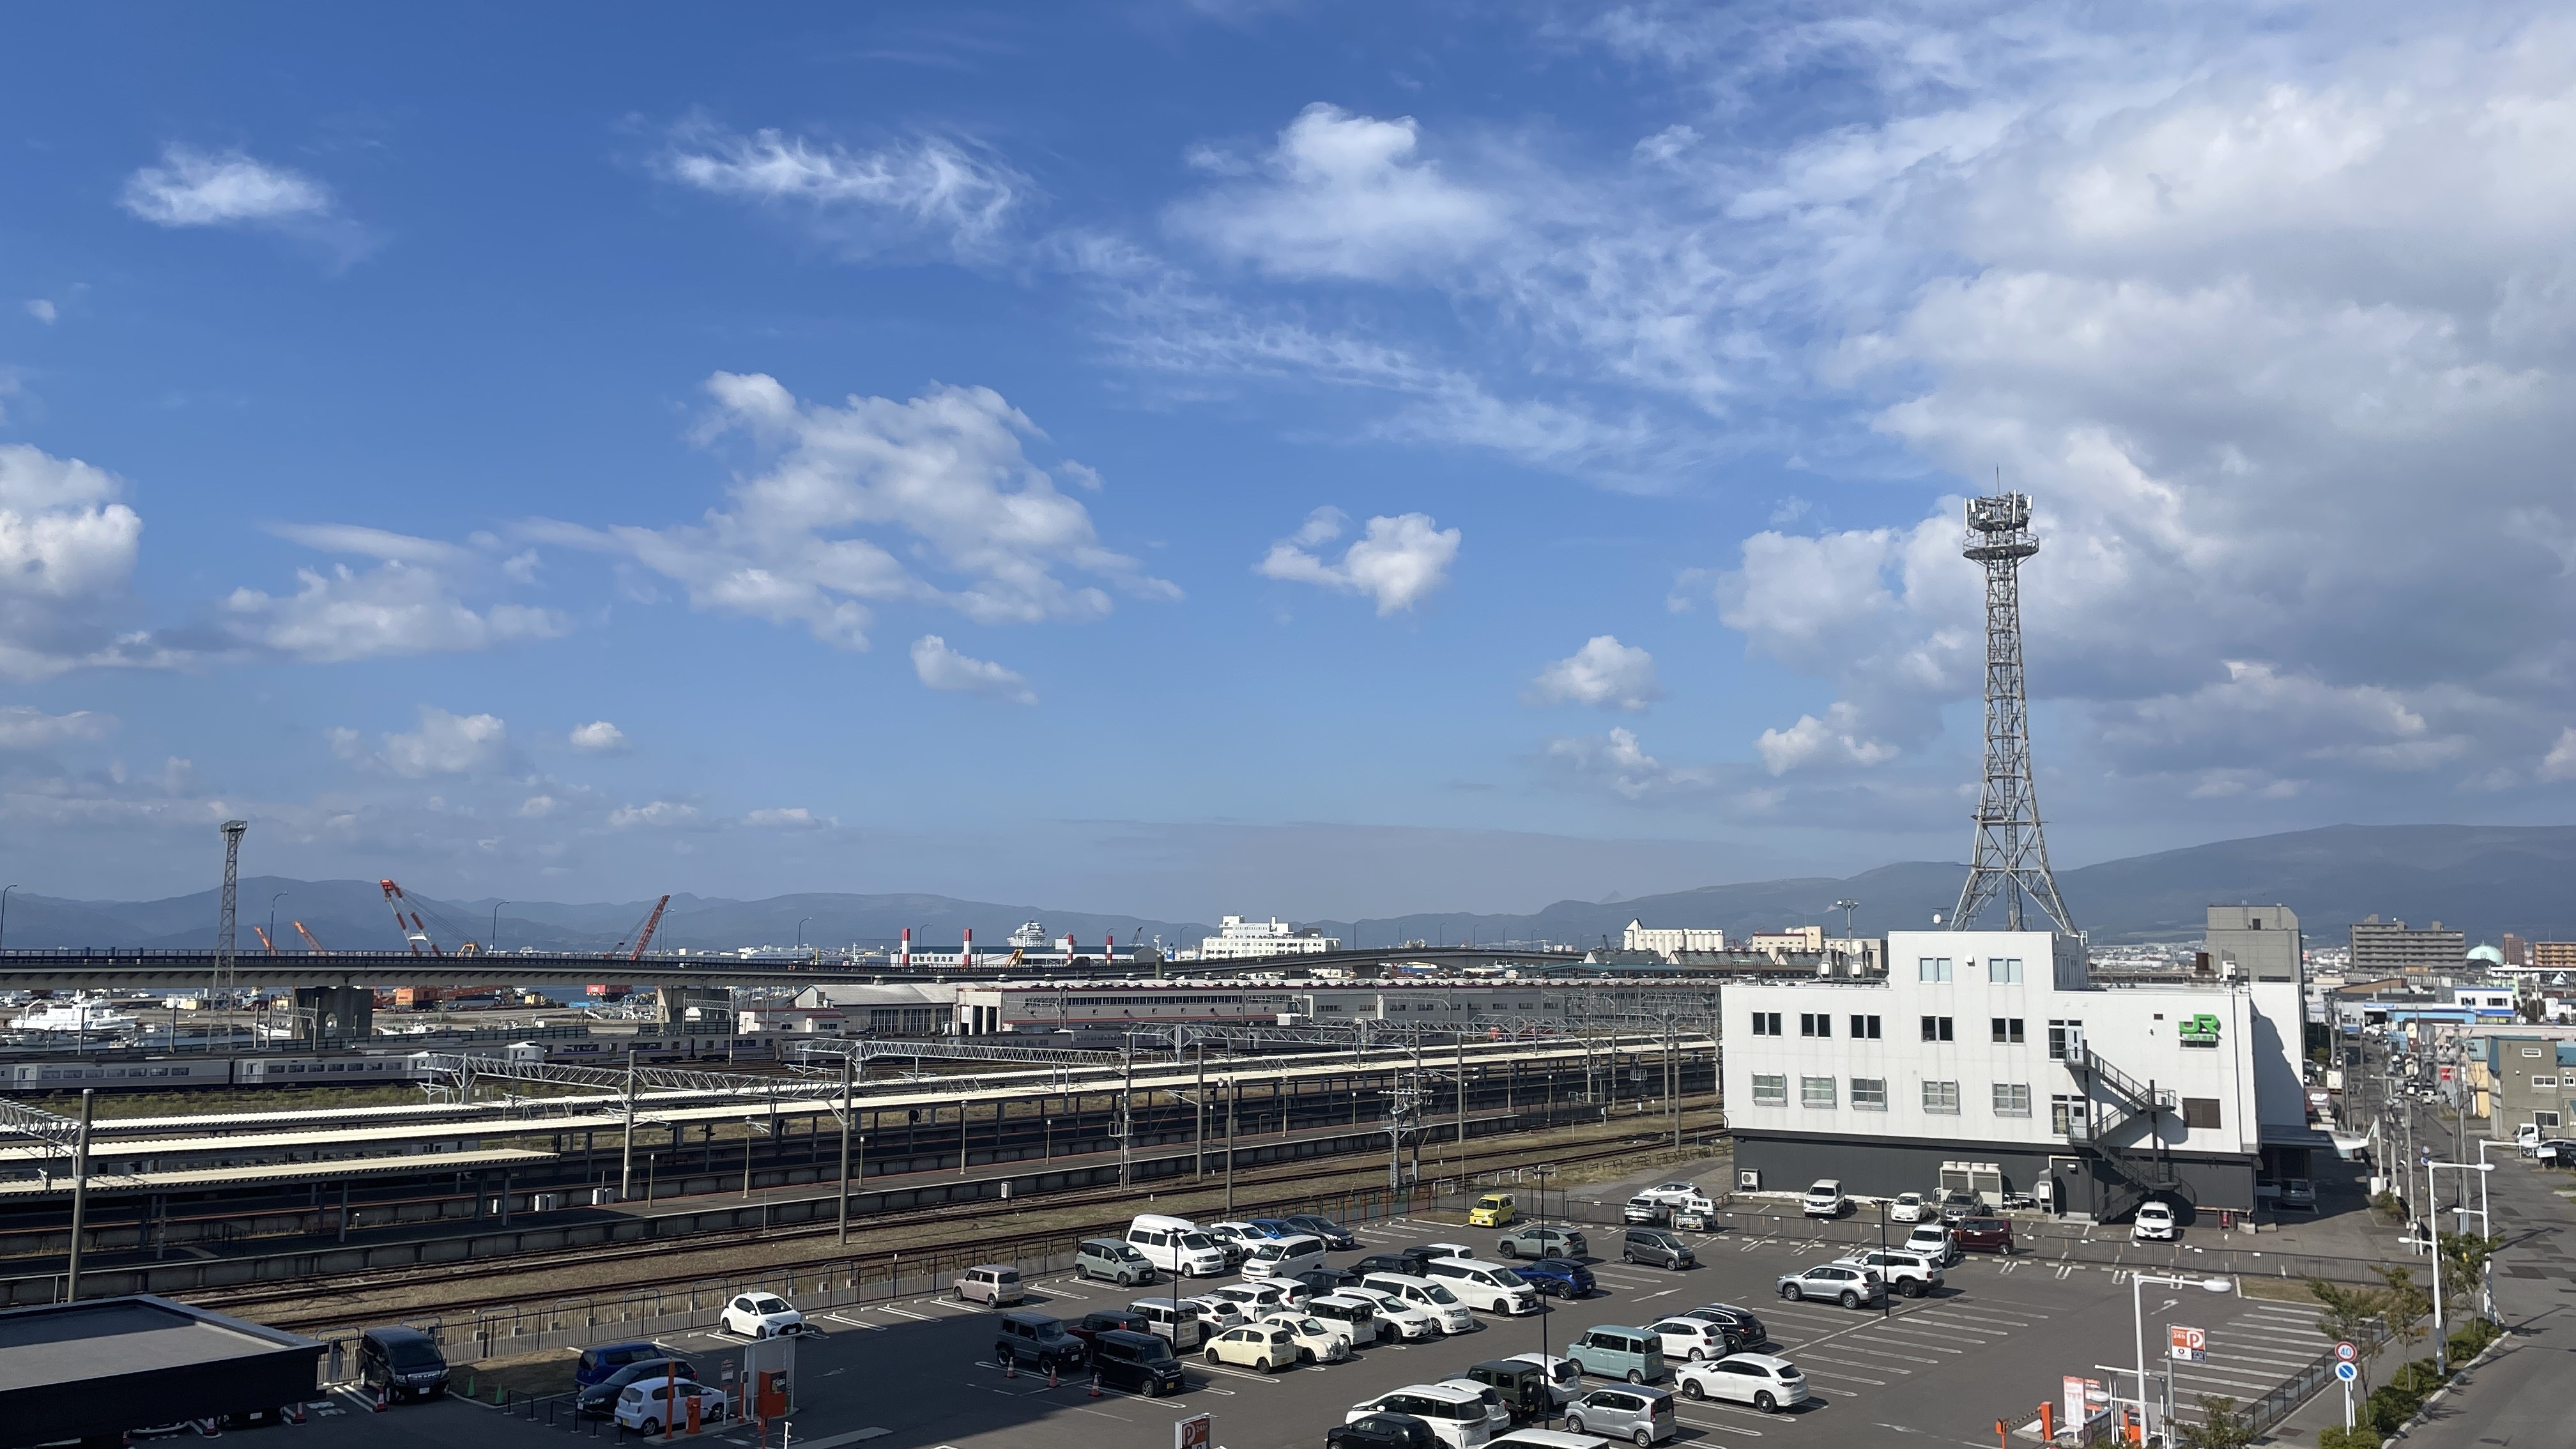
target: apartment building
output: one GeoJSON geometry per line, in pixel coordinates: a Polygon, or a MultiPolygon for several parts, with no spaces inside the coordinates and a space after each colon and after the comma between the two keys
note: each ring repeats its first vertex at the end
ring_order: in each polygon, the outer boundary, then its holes
{"type": "Polygon", "coordinates": [[[2409,971],[2459,970],[2466,960],[2465,932],[2445,929],[2438,919],[2425,929],[2410,929],[2403,920],[2384,922],[2375,914],[2350,926],[2351,954],[2346,974],[2359,978],[2409,971]]]}

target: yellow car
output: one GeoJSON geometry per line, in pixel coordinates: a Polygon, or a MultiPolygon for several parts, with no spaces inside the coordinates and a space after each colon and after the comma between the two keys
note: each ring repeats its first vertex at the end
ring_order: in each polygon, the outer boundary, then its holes
{"type": "Polygon", "coordinates": [[[1472,1227],[1507,1227],[1516,1220],[1516,1201],[1511,1193],[1489,1193],[1483,1195],[1468,1215],[1468,1225],[1472,1227]]]}

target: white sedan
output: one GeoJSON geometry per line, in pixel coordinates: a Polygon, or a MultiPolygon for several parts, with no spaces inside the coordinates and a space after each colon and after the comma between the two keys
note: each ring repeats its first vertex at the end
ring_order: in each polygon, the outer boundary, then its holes
{"type": "Polygon", "coordinates": [[[1743,1353],[1710,1362],[1689,1364],[1675,1371],[1681,1394],[1690,1399],[1714,1399],[1749,1404],[1768,1414],[1806,1401],[1811,1395],[1802,1374],[1790,1361],[1770,1355],[1743,1353]]]}
{"type": "Polygon", "coordinates": [[[1695,1183],[1687,1181],[1674,1181],[1641,1190],[1636,1197],[1659,1203],[1675,1204],[1701,1195],[1695,1183]]]}
{"type": "Polygon", "coordinates": [[[1292,1280],[1266,1280],[1258,1282],[1238,1282],[1211,1289],[1204,1296],[1234,1303],[1245,1320],[1300,1308],[1311,1295],[1308,1285],[1292,1280]]]}
{"type": "Polygon", "coordinates": [[[757,1340],[802,1333],[804,1321],[801,1313],[784,1300],[774,1295],[762,1293],[740,1294],[728,1303],[722,1314],[722,1324],[727,1331],[757,1340]]]}
{"type": "Polygon", "coordinates": [[[1888,1216],[1892,1223],[1917,1223],[1925,1220],[1926,1213],[1932,1210],[1921,1193],[1907,1192],[1899,1195],[1889,1203],[1888,1216]]]}
{"type": "Polygon", "coordinates": [[[1338,1362],[1350,1355],[1353,1337],[1345,1326],[1307,1315],[1294,1313],[1278,1313],[1265,1317],[1261,1324],[1287,1330],[1293,1337],[1301,1361],[1338,1362]]]}
{"type": "Polygon", "coordinates": [[[1229,1363],[1252,1368],[1266,1374],[1301,1361],[1299,1347],[1294,1336],[1286,1329],[1269,1323],[1258,1323],[1230,1330],[1210,1342],[1205,1351],[1205,1358],[1210,1364],[1229,1363]]]}

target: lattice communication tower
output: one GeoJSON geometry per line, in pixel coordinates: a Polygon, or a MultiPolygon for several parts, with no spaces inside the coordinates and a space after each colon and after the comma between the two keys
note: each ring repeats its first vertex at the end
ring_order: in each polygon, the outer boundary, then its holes
{"type": "Polygon", "coordinates": [[[1949,925],[1956,930],[1970,929],[1981,912],[1999,899],[2004,902],[2009,930],[2024,930],[2026,897],[2062,934],[2077,934],[2049,867],[2036,799],[2031,757],[2018,594],[2018,565],[2039,550],[2030,526],[2029,496],[2009,493],[1970,499],[1966,507],[1965,557],[1984,565],[1986,576],[1986,639],[1984,765],[1971,868],[1949,925]]]}

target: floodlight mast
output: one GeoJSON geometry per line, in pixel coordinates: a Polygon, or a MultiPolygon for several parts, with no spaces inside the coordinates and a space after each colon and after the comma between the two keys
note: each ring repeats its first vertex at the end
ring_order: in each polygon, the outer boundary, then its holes
{"type": "Polygon", "coordinates": [[[2025,929],[2025,897],[2064,935],[2078,934],[2050,871],[2035,797],[2018,596],[2018,568],[2040,545],[2030,529],[2031,505],[2027,494],[2003,493],[1968,500],[1964,557],[1984,565],[1986,576],[1986,638],[1984,768],[1970,872],[1949,923],[1953,930],[1971,930],[1980,912],[2001,898],[2009,930],[2025,929]]]}

